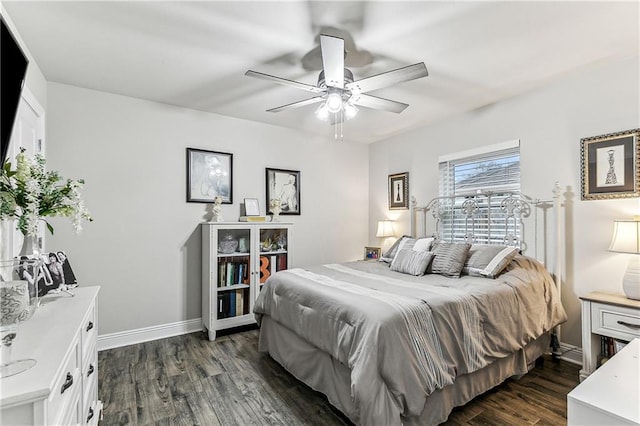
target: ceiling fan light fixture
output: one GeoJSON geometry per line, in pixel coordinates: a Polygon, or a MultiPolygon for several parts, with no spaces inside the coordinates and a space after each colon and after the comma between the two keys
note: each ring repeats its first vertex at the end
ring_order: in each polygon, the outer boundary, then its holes
{"type": "Polygon", "coordinates": [[[344,106],[344,111],[346,119],[348,120],[356,116],[359,110],[356,106],[349,102],[346,102],[344,106]]]}
{"type": "Polygon", "coordinates": [[[324,102],[316,109],[315,113],[318,119],[322,121],[328,121],[329,119],[329,111],[326,105],[326,102],[324,102]]]}
{"type": "Polygon", "coordinates": [[[327,108],[330,113],[336,113],[341,110],[343,106],[343,102],[341,94],[337,92],[330,92],[327,96],[325,103],[327,108]]]}

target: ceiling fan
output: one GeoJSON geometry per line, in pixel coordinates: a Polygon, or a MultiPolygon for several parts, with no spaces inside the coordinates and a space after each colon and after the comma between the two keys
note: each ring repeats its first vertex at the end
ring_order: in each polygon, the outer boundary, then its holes
{"type": "Polygon", "coordinates": [[[320,34],[320,46],[322,57],[322,70],[319,75],[317,85],[311,85],[251,70],[246,71],[245,75],[304,90],[315,94],[317,96],[266,110],[270,112],[276,112],[321,103],[316,112],[317,118],[336,124],[353,117],[358,111],[357,106],[397,113],[404,111],[408,106],[407,104],[367,94],[368,92],[390,86],[395,84],[428,76],[427,68],[423,62],[418,63],[354,81],[353,73],[344,67],[346,55],[343,38],[320,34]]]}

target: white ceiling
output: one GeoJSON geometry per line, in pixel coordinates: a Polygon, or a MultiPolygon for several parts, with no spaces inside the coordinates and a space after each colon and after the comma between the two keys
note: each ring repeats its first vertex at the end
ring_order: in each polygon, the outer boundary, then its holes
{"type": "Polygon", "coordinates": [[[430,76],[373,92],[377,96],[411,104],[401,115],[362,108],[358,116],[344,124],[344,139],[369,143],[466,112],[541,86],[585,68],[639,54],[639,2],[488,2],[414,1],[336,2],[314,1],[252,2],[241,1],[159,2],[42,2],[2,1],[47,80],[185,107],[332,136],[331,126],[314,118],[314,105],[272,114],[264,110],[310,97],[307,92],[243,76],[250,69],[315,85],[318,73],[303,70],[300,58],[316,45],[315,37],[321,26],[330,26],[350,31],[359,49],[369,50],[375,58],[372,65],[352,69],[356,80],[417,62],[426,62],[430,76]]]}

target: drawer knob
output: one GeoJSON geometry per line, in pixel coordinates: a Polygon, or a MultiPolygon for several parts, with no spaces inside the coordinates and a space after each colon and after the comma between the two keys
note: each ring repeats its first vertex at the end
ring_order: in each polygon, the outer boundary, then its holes
{"type": "Polygon", "coordinates": [[[73,376],[70,374],[72,373],[67,373],[65,382],[63,384],[61,388],[61,394],[63,394],[67,389],[73,385],[73,376]]]}
{"type": "Polygon", "coordinates": [[[94,328],[94,323],[91,321],[90,320],[86,328],[86,330],[87,332],[94,328]]]}
{"type": "Polygon", "coordinates": [[[618,320],[617,323],[624,326],[634,329],[640,329],[640,324],[634,324],[623,321],[618,320]]]}
{"type": "Polygon", "coordinates": [[[88,370],[87,377],[88,377],[92,374],[93,374],[95,370],[93,364],[90,364],[88,370]]]}
{"type": "Polygon", "coordinates": [[[92,419],[94,415],[94,410],[90,406],[89,411],[86,421],[87,423],[92,419]]]}

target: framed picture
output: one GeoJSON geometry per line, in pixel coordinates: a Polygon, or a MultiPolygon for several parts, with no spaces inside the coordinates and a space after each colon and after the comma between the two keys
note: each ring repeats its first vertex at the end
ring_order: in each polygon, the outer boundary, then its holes
{"type": "Polygon", "coordinates": [[[581,200],[612,199],[621,198],[640,197],[639,183],[640,179],[640,147],[637,142],[640,135],[640,129],[626,131],[581,139],[581,200]]]}
{"type": "Polygon", "coordinates": [[[259,216],[260,214],[259,204],[258,199],[254,198],[245,198],[244,200],[245,208],[245,212],[246,216],[259,216]]]}
{"type": "Polygon", "coordinates": [[[389,175],[388,180],[389,209],[409,209],[409,188],[408,180],[409,172],[401,173],[389,175]]]}
{"type": "Polygon", "coordinates": [[[376,260],[380,258],[381,256],[381,248],[379,247],[365,247],[364,250],[364,259],[366,260],[370,260],[374,259],[376,260]]]}
{"type": "Polygon", "coordinates": [[[187,202],[212,203],[217,196],[221,196],[223,204],[232,204],[232,176],[233,154],[220,152],[210,151],[192,148],[187,148],[187,202]]]}
{"type": "Polygon", "coordinates": [[[278,169],[266,168],[266,205],[271,207],[271,200],[280,200],[281,215],[301,215],[300,194],[300,171],[278,169]]]}
{"type": "MultiPolygon", "coordinates": [[[[20,278],[33,281],[37,278],[37,287],[38,297],[41,297],[50,292],[54,293],[59,292],[61,288],[68,289],[78,287],[77,279],[71,267],[70,261],[64,251],[43,252],[40,256],[42,262],[37,271],[31,274],[24,269],[20,278]]],[[[31,256],[21,256],[20,259],[34,259],[37,257],[31,256]]]]}

